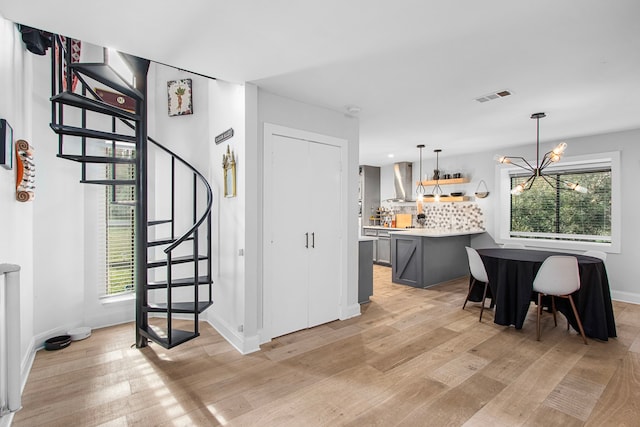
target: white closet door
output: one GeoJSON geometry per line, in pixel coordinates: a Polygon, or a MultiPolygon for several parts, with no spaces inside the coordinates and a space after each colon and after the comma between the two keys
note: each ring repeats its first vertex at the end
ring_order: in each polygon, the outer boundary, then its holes
{"type": "Polygon", "coordinates": [[[268,280],[271,314],[271,332],[274,337],[282,335],[308,327],[308,253],[306,233],[311,233],[307,225],[309,221],[309,191],[312,187],[305,179],[308,175],[309,146],[307,142],[292,138],[274,135],[271,156],[272,166],[270,179],[267,184],[272,186],[267,193],[272,197],[266,205],[272,210],[267,216],[271,223],[272,230],[270,243],[265,249],[271,252],[264,258],[269,264],[265,269],[271,273],[268,280]]]}
{"type": "Polygon", "coordinates": [[[340,154],[340,147],[319,143],[309,143],[310,158],[309,167],[309,186],[308,197],[311,239],[311,247],[309,251],[309,327],[335,320],[339,317],[340,280],[341,257],[340,232],[341,169],[340,154]]]}

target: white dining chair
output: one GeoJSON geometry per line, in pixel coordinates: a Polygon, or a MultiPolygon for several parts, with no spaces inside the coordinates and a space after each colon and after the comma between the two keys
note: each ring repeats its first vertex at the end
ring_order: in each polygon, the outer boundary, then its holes
{"type": "Polygon", "coordinates": [[[524,244],[518,243],[506,243],[502,245],[502,248],[523,249],[525,249],[526,248],[524,244]]]}
{"type": "Polygon", "coordinates": [[[489,281],[487,273],[481,258],[477,251],[470,247],[465,247],[467,252],[470,272],[472,278],[472,282],[462,308],[464,309],[474,287],[479,282],[484,282],[484,288],[481,303],[481,307],[479,319],[480,323],[482,320],[483,313],[485,306],[485,302],[489,281]]]}
{"type": "Polygon", "coordinates": [[[580,279],[577,259],[573,256],[549,256],[542,264],[534,279],[533,286],[533,290],[538,293],[537,320],[537,340],[540,341],[540,320],[542,309],[542,297],[546,295],[551,297],[551,302],[555,325],[557,326],[555,302],[554,297],[559,297],[568,299],[578,324],[581,335],[585,344],[587,344],[587,342],[581,321],[571,294],[580,288],[580,279]]]}
{"type": "Polygon", "coordinates": [[[607,255],[605,252],[596,250],[587,250],[589,251],[585,251],[582,255],[598,258],[602,260],[603,262],[606,261],[607,255]]]}

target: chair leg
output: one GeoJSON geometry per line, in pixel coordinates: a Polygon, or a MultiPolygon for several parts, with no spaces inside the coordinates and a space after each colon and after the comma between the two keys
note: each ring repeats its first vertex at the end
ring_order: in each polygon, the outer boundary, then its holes
{"type": "Polygon", "coordinates": [[[588,344],[586,338],[580,318],[575,305],[573,299],[571,295],[567,295],[570,302],[572,309],[577,321],[579,328],[580,333],[583,339],[585,345],[587,345],[588,344]]]}
{"type": "Polygon", "coordinates": [[[537,317],[537,323],[536,327],[537,331],[537,341],[540,341],[541,330],[540,323],[541,312],[542,304],[542,293],[538,293],[537,317]]]}
{"type": "Polygon", "coordinates": [[[468,302],[470,295],[476,283],[476,279],[473,277],[472,276],[472,281],[470,286],[462,308],[464,310],[465,306],[466,308],[466,303],[468,302]]]}
{"type": "Polygon", "coordinates": [[[555,327],[557,327],[557,315],[555,303],[555,297],[553,296],[551,296],[552,310],[553,314],[554,322],[555,327]]]}
{"type": "Polygon", "coordinates": [[[482,320],[482,317],[485,306],[485,300],[487,291],[488,283],[489,282],[485,283],[482,299],[481,304],[481,309],[480,313],[479,322],[483,321],[482,320]]]}

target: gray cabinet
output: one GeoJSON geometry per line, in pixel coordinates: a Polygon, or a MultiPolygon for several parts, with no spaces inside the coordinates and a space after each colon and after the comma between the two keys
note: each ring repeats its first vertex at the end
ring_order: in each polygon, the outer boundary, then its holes
{"type": "Polygon", "coordinates": [[[359,243],[359,257],[358,290],[358,301],[360,304],[369,302],[369,298],[373,295],[373,251],[375,240],[361,240],[359,243]]]}
{"type": "Polygon", "coordinates": [[[377,239],[373,245],[373,262],[377,264],[388,266],[392,265],[391,233],[391,231],[402,231],[402,229],[377,228],[365,227],[363,230],[363,236],[377,237],[377,239]]]}
{"type": "Polygon", "coordinates": [[[391,265],[391,239],[389,231],[383,230],[378,230],[378,235],[376,257],[376,263],[384,265],[391,265]]]}

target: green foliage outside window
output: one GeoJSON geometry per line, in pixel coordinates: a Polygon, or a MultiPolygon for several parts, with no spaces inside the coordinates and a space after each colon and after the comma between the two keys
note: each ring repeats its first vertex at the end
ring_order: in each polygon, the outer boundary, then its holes
{"type": "MultiPolygon", "coordinates": [[[[607,170],[558,173],[546,175],[552,181],[560,180],[577,183],[589,189],[586,194],[564,189],[562,183],[557,184],[559,189],[553,188],[541,177],[537,178],[532,188],[517,196],[511,195],[511,235],[520,237],[537,238],[550,238],[546,236],[518,236],[518,233],[547,233],[572,236],[558,236],[557,239],[566,240],[597,241],[607,241],[611,234],[611,171],[607,170]]],[[[511,176],[511,188],[525,181],[529,176],[511,176]]]]}
{"type": "MultiPolygon", "coordinates": [[[[135,264],[135,210],[133,204],[135,200],[135,187],[127,185],[106,186],[106,264],[107,268],[106,295],[111,295],[134,290],[135,264]]],[[[106,177],[112,179],[135,179],[135,166],[131,164],[105,165],[106,177]]],[[[116,153],[120,157],[133,157],[133,151],[117,149],[116,153]]]]}

